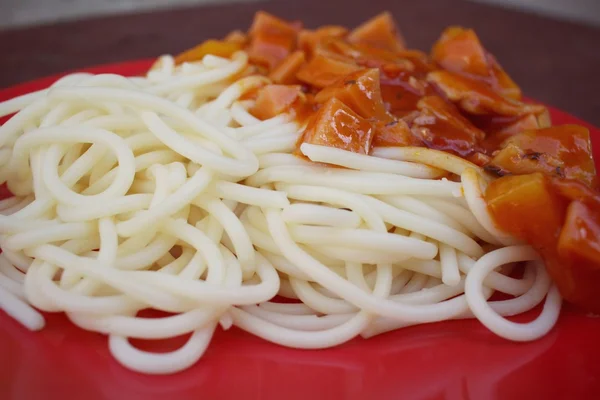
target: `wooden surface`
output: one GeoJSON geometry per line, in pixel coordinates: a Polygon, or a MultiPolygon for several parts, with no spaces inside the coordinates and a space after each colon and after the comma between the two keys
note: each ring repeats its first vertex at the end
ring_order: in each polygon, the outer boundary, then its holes
{"type": "Polygon", "coordinates": [[[156,56],[165,53],[176,53],[208,38],[217,38],[234,29],[247,29],[256,10],[263,9],[285,18],[302,20],[308,28],[324,24],[338,24],[353,26],[384,9],[393,12],[410,47],[428,50],[446,25],[457,24],[474,28],[486,46],[520,85],[526,95],[557,107],[600,127],[600,52],[598,48],[600,29],[458,0],[424,0],[420,1],[396,0],[281,0],[264,3],[228,4],[220,6],[208,6],[107,17],[21,29],[0,31],[0,88],[51,74],[87,66],[156,56]]]}

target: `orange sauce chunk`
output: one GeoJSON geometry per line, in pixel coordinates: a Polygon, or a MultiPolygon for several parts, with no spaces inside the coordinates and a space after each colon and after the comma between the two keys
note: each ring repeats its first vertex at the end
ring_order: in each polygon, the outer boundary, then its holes
{"type": "Polygon", "coordinates": [[[445,30],[440,38],[433,47],[431,56],[433,60],[439,64],[443,69],[455,73],[462,74],[469,77],[476,77],[481,79],[488,83],[492,88],[501,94],[510,98],[517,100],[521,99],[521,90],[502,68],[491,54],[486,51],[475,32],[471,29],[467,29],[456,26],[451,26],[445,30]]]}
{"type": "Polygon", "coordinates": [[[507,139],[501,149],[493,158],[488,168],[503,174],[526,174],[536,172],[542,172],[550,176],[578,180],[590,186],[596,182],[596,173],[594,163],[591,154],[591,144],[588,129],[577,125],[561,125],[542,129],[524,131],[507,139]]]}
{"type": "Polygon", "coordinates": [[[307,127],[301,139],[301,143],[307,143],[332,147],[363,154],[368,154],[371,148],[374,133],[374,129],[370,122],[360,116],[339,100],[332,96],[315,115],[307,127]]]}
{"type": "Polygon", "coordinates": [[[484,197],[497,225],[505,232],[509,232],[516,237],[529,243],[544,255],[553,256],[556,251],[556,243],[561,230],[565,212],[565,202],[553,189],[548,179],[542,173],[532,173],[534,174],[506,176],[491,182],[486,191],[484,197]]]}
{"type": "Polygon", "coordinates": [[[299,98],[301,91],[300,86],[296,85],[283,85],[273,84],[266,86],[260,90],[254,106],[250,111],[253,115],[260,119],[269,119],[287,111],[299,98]]]}
{"type": "Polygon", "coordinates": [[[423,142],[412,132],[407,123],[403,119],[393,120],[387,123],[380,120],[374,122],[375,134],[373,140],[373,147],[418,146],[422,146],[423,142]]]}
{"type": "Polygon", "coordinates": [[[451,101],[455,102],[464,110],[472,114],[496,115],[509,116],[519,116],[529,114],[538,114],[545,111],[545,107],[538,105],[524,103],[505,96],[495,91],[484,82],[447,71],[439,70],[430,73],[427,78],[429,82],[436,85],[451,101]]]}
{"type": "Polygon", "coordinates": [[[324,88],[334,83],[339,79],[362,68],[354,64],[338,60],[321,55],[317,55],[300,69],[296,75],[299,80],[303,82],[311,85],[317,88],[324,88]]]}
{"type": "Polygon", "coordinates": [[[353,30],[348,37],[348,42],[367,45],[373,47],[393,51],[401,51],[406,47],[403,39],[392,16],[389,12],[383,12],[362,24],[353,30]]]}
{"type": "Polygon", "coordinates": [[[296,75],[299,70],[306,62],[306,57],[304,51],[295,51],[288,56],[270,72],[269,77],[273,82],[281,84],[293,84],[299,82],[296,75]]]}
{"type": "Polygon", "coordinates": [[[320,91],[315,97],[315,102],[320,103],[324,103],[331,98],[335,97],[351,108],[355,112],[364,118],[373,118],[386,120],[390,119],[385,109],[381,95],[379,76],[379,70],[375,69],[369,69],[358,71],[347,75],[320,91]]]}
{"type": "Polygon", "coordinates": [[[597,292],[600,287],[600,210],[593,208],[589,205],[579,201],[572,201],[568,208],[565,223],[558,242],[558,253],[560,257],[560,263],[548,263],[547,267],[565,300],[600,314],[600,297],[597,292]]]}
{"type": "Polygon", "coordinates": [[[419,116],[413,120],[412,129],[416,136],[420,138],[428,147],[453,153],[464,156],[471,154],[476,148],[476,144],[485,137],[485,133],[477,128],[467,119],[461,115],[456,107],[437,96],[426,96],[421,99],[417,105],[420,112],[419,116]]]}
{"type": "Polygon", "coordinates": [[[306,53],[309,57],[313,55],[317,47],[322,41],[333,38],[344,38],[348,33],[348,29],[340,26],[330,25],[321,27],[315,30],[302,30],[298,35],[298,47],[306,53]]]}
{"type": "Polygon", "coordinates": [[[256,13],[253,23],[249,31],[250,43],[247,50],[251,61],[268,68],[272,69],[290,54],[295,48],[299,29],[293,24],[278,18],[265,12],[260,11],[256,13]]]}

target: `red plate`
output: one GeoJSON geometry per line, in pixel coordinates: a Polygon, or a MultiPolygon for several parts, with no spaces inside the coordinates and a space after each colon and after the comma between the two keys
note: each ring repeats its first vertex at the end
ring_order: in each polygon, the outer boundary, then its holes
{"type": "MultiPolygon", "coordinates": [[[[545,337],[532,343],[514,343],[497,337],[475,320],[446,322],[407,328],[365,340],[358,338],[336,348],[315,351],[289,349],[270,343],[234,328],[227,331],[218,331],[203,358],[187,371],[167,376],[148,376],[129,371],[116,362],[109,353],[106,336],[81,330],[70,323],[63,314],[47,314],[47,327],[39,332],[29,332],[0,311],[0,399],[63,399],[68,398],[92,400],[109,399],[291,399],[475,399],[591,399],[600,397],[600,320],[565,305],[556,327],[545,337]]],[[[92,68],[87,72],[108,72],[130,75],[143,73],[152,62],[147,60],[92,68]]],[[[57,76],[26,83],[0,92],[0,101],[49,86],[57,76]]],[[[551,110],[554,124],[575,123],[589,126],[595,145],[594,159],[600,160],[600,130],[557,110],[551,110]]],[[[183,337],[165,342],[145,342],[142,347],[157,350],[174,348],[183,342],[183,337]]],[[[533,316],[529,315],[517,319],[524,320],[533,316]]]]}

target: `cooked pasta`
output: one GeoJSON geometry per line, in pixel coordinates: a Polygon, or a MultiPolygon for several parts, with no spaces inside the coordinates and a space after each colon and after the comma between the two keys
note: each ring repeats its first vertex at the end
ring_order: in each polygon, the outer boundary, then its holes
{"type": "Polygon", "coordinates": [[[516,341],[534,340],[544,335],[557,323],[562,298],[535,249],[497,227],[482,196],[492,177],[479,165],[449,152],[418,146],[376,146],[367,154],[300,139],[312,128],[290,108],[267,118],[253,112],[259,100],[253,94],[276,79],[257,70],[252,51],[236,50],[230,55],[203,54],[194,60],[162,56],[146,75],[128,78],[109,74],[75,74],[64,77],[49,88],[0,103],[0,115],[16,114],[0,127],[0,176],[14,196],[0,201],[0,308],[31,331],[44,328],[43,312],[64,312],[77,327],[106,334],[111,354],[128,369],[151,374],[174,373],[199,361],[217,329],[235,326],[271,342],[290,347],[312,349],[336,346],[358,336],[368,337],[407,326],[453,319],[475,318],[499,336],[516,341]],[[155,354],[135,348],[127,339],[164,339],[191,332],[186,344],[175,352],[155,354]],[[543,311],[534,321],[520,325],[505,318],[530,310],[543,301],[543,311]],[[139,311],[152,308],[173,314],[162,318],[139,317],[139,311]],[[507,300],[492,300],[495,291],[513,296],[507,300]],[[511,273],[524,262],[523,278],[511,273]]]}

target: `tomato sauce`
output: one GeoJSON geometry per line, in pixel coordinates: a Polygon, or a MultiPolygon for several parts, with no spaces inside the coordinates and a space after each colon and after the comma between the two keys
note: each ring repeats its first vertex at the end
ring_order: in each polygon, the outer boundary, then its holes
{"type": "Polygon", "coordinates": [[[263,120],[285,112],[294,115],[305,129],[298,142],[329,146],[368,155],[374,146],[420,146],[452,153],[480,165],[494,178],[484,194],[489,211],[500,229],[530,244],[540,253],[550,274],[565,300],[600,314],[600,239],[600,197],[588,129],[574,125],[552,126],[548,111],[543,105],[521,102],[521,90],[484,46],[473,29],[452,26],[444,30],[429,54],[409,49],[390,13],[382,13],[352,30],[337,26],[324,26],[314,30],[304,29],[300,23],[287,21],[259,11],[248,33],[234,32],[221,41],[208,41],[179,56],[177,62],[194,61],[209,53],[226,57],[241,49],[249,54],[250,62],[274,83],[246,95],[256,100],[252,113],[263,120]]]}

